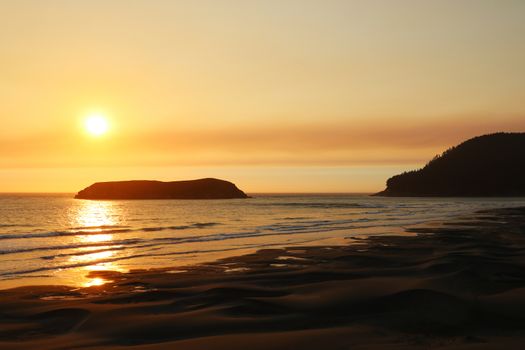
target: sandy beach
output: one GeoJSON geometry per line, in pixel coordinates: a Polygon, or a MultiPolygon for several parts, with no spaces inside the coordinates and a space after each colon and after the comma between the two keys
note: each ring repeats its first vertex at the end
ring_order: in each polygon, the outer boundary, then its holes
{"type": "Polygon", "coordinates": [[[525,340],[525,270],[524,249],[525,207],[482,211],[450,222],[436,223],[409,229],[407,236],[379,236],[351,240],[347,246],[309,247],[263,250],[254,254],[226,259],[185,269],[138,270],[125,273],[106,271],[92,272],[93,276],[111,280],[108,284],[81,289],[63,286],[33,286],[0,291],[0,349],[298,349],[403,349],[436,348],[459,349],[519,349],[525,340]]]}

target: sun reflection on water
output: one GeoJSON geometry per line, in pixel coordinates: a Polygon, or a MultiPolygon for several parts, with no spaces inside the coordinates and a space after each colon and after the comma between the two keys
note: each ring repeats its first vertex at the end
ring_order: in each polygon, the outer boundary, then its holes
{"type": "Polygon", "coordinates": [[[101,230],[107,226],[113,226],[117,224],[115,220],[116,210],[114,203],[110,201],[81,201],[78,208],[71,219],[71,223],[73,227],[77,227],[84,228],[95,231],[101,230]]]}
{"type": "MultiPolygon", "coordinates": [[[[97,251],[92,253],[84,253],[85,249],[84,251],[81,247],[78,252],[83,254],[75,255],[71,256],[70,261],[71,262],[93,262],[105,259],[107,259],[115,255],[115,252],[110,250],[101,251],[97,251]]],[[[105,248],[111,248],[109,247],[102,247],[105,248]]]]}
{"type": "Polygon", "coordinates": [[[105,201],[81,201],[80,204],[72,214],[70,218],[70,225],[80,232],[74,238],[78,243],[89,244],[95,244],[91,246],[80,247],[75,250],[76,254],[69,256],[69,262],[73,264],[87,264],[76,269],[74,278],[79,286],[86,287],[102,286],[101,285],[111,282],[101,277],[90,277],[88,272],[99,271],[123,271],[115,262],[106,260],[114,258],[117,253],[114,249],[122,246],[113,244],[116,235],[104,232],[120,224],[118,220],[118,209],[113,202],[105,201]],[[107,243],[107,245],[100,245],[100,243],[107,243]]]}
{"type": "Polygon", "coordinates": [[[113,234],[91,234],[89,235],[78,235],[77,237],[81,242],[94,243],[107,242],[111,242],[113,239],[113,234]]]}

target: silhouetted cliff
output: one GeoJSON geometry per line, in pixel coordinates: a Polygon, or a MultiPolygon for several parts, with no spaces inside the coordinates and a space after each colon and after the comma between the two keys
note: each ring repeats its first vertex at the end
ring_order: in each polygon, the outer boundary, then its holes
{"type": "Polygon", "coordinates": [[[102,182],[96,183],[80,191],[75,197],[78,199],[218,199],[247,198],[248,196],[231,182],[210,178],[205,179],[167,182],[139,180],[130,181],[102,182]]]}
{"type": "Polygon", "coordinates": [[[421,169],[394,176],[387,180],[387,189],[377,194],[383,196],[525,196],[525,133],[497,133],[473,138],[447,150],[441,155],[436,157],[421,169]]]}

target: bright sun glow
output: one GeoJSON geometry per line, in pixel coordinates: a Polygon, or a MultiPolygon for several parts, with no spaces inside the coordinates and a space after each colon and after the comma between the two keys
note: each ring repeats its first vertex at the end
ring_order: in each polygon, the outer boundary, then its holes
{"type": "Polygon", "coordinates": [[[98,114],[94,115],[92,115],[88,116],[86,120],[85,125],[87,132],[91,134],[91,135],[98,136],[102,135],[106,133],[108,129],[108,124],[106,119],[105,116],[98,114]]]}

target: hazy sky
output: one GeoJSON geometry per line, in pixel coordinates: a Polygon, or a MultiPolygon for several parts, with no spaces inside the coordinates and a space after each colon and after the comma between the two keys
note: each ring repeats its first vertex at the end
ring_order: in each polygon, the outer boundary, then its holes
{"type": "Polygon", "coordinates": [[[247,191],[331,191],[354,192],[382,190],[386,178],[400,171],[418,167],[438,153],[460,141],[479,134],[498,131],[525,131],[525,1],[483,0],[427,1],[328,1],[244,0],[234,1],[88,0],[82,1],[0,0],[0,191],[76,191],[96,181],[127,179],[156,179],[171,180],[212,176],[231,180],[247,191]],[[94,112],[106,114],[111,130],[100,138],[88,135],[82,127],[86,116],[94,112]]]}

